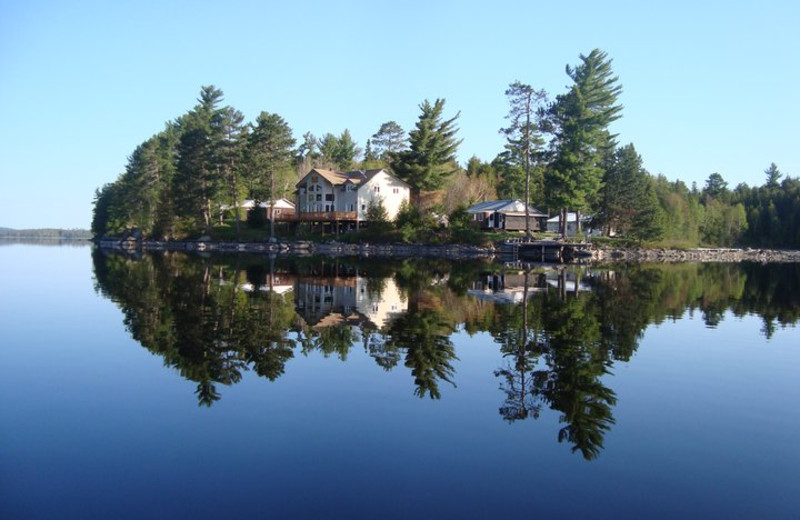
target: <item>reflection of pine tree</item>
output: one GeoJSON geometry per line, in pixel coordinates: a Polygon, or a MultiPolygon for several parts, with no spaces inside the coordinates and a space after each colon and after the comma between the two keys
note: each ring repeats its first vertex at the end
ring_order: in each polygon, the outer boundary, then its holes
{"type": "Polygon", "coordinates": [[[393,322],[389,330],[388,348],[406,350],[405,365],[411,369],[416,386],[415,395],[422,397],[428,395],[433,399],[439,399],[441,395],[438,386],[440,380],[453,384],[454,369],[451,364],[452,360],[457,360],[454,347],[450,339],[453,329],[441,311],[430,309],[420,310],[416,307],[393,322]]]}
{"type": "Polygon", "coordinates": [[[530,312],[538,307],[529,303],[530,272],[525,270],[522,305],[516,306],[505,306],[494,335],[501,343],[501,349],[505,357],[514,359],[513,367],[510,361],[506,368],[495,370],[495,376],[504,378],[499,387],[506,393],[506,398],[499,410],[501,417],[510,422],[525,419],[529,417],[538,418],[541,408],[540,400],[533,393],[533,376],[531,372],[536,365],[538,356],[538,322],[530,312]]]}
{"type": "Polygon", "coordinates": [[[221,397],[216,388],[213,382],[206,379],[199,382],[195,391],[195,395],[197,395],[199,405],[203,405],[209,407],[215,402],[219,400],[221,397]]]}
{"type": "Polygon", "coordinates": [[[252,294],[243,300],[243,312],[238,313],[239,318],[235,327],[233,337],[243,352],[245,362],[251,366],[258,375],[273,381],[284,373],[285,363],[294,356],[293,348],[295,344],[285,335],[293,317],[293,302],[287,302],[284,298],[270,291],[265,294],[252,294]]]}
{"type": "Polygon", "coordinates": [[[617,402],[614,392],[602,384],[599,378],[608,373],[610,363],[609,352],[601,347],[600,327],[596,312],[589,305],[592,301],[590,295],[577,295],[564,300],[549,293],[545,296],[543,321],[547,348],[547,374],[537,374],[535,393],[555,410],[561,412],[560,422],[567,424],[559,431],[559,442],[568,441],[573,445],[572,451],[580,451],[587,460],[594,459],[602,451],[604,435],[614,423],[611,407],[617,402]]]}
{"type": "Polygon", "coordinates": [[[349,352],[357,338],[350,325],[345,323],[335,325],[323,328],[315,334],[314,348],[320,351],[327,357],[335,353],[340,360],[346,361],[349,352]]]}

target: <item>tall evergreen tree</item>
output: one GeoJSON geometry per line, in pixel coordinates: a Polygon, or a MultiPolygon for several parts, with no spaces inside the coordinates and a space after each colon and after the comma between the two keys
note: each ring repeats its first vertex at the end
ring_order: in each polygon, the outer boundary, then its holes
{"type": "Polygon", "coordinates": [[[274,216],[272,212],[274,207],[276,196],[275,184],[276,178],[280,171],[287,169],[291,163],[292,149],[295,143],[290,127],[279,115],[266,112],[261,112],[252,131],[248,137],[246,154],[248,163],[248,176],[251,194],[256,201],[268,200],[270,212],[268,216],[270,223],[270,236],[274,238],[274,216]]]}
{"type": "Polygon", "coordinates": [[[547,95],[544,90],[535,90],[529,85],[517,81],[509,85],[505,93],[509,100],[510,108],[507,117],[510,123],[508,127],[499,131],[506,136],[507,142],[505,147],[510,153],[510,158],[525,169],[525,209],[526,219],[525,230],[527,238],[531,236],[529,207],[531,199],[530,191],[531,187],[531,171],[533,163],[539,163],[543,156],[542,152],[545,141],[542,134],[542,117],[547,95]]]}
{"type": "Polygon", "coordinates": [[[357,146],[348,129],[346,129],[338,136],[328,133],[317,141],[317,146],[321,156],[321,160],[324,166],[335,169],[347,171],[353,168],[356,157],[361,153],[361,149],[357,146]]]}
{"type": "Polygon", "coordinates": [[[349,129],[345,129],[338,138],[338,145],[335,152],[334,160],[338,168],[345,171],[350,170],[354,167],[354,164],[361,151],[351,136],[349,129]]]}
{"type": "Polygon", "coordinates": [[[578,223],[580,227],[580,213],[590,208],[601,187],[603,173],[602,162],[605,156],[614,146],[614,136],[607,131],[610,124],[621,117],[622,105],[618,104],[618,97],[623,90],[611,68],[611,61],[605,52],[595,49],[588,56],[580,55],[581,63],[575,67],[566,66],[567,75],[574,81],[568,93],[558,96],[549,110],[554,133],[554,161],[547,173],[546,184],[549,193],[548,197],[561,211],[562,235],[565,234],[567,207],[578,211],[578,223]]]}
{"type": "Polygon", "coordinates": [[[779,187],[779,182],[783,174],[779,170],[776,164],[773,162],[764,172],[767,178],[766,183],[766,187],[771,189],[775,189],[779,187]]]}
{"type": "Polygon", "coordinates": [[[244,124],[244,115],[239,111],[231,107],[226,107],[220,111],[220,123],[222,138],[220,149],[220,160],[221,170],[225,179],[234,211],[237,238],[240,234],[240,223],[239,206],[241,186],[240,181],[242,166],[242,159],[248,127],[244,124]]]}
{"type": "Polygon", "coordinates": [[[641,156],[637,153],[633,144],[629,144],[615,151],[605,172],[599,206],[595,218],[607,234],[613,231],[625,235],[645,239],[657,238],[659,234],[659,213],[660,209],[650,177],[643,166],[641,156]]]}
{"type": "Polygon", "coordinates": [[[457,149],[461,142],[456,136],[458,129],[456,125],[460,112],[450,119],[442,120],[445,99],[437,99],[432,105],[427,99],[419,106],[421,113],[415,128],[409,134],[409,149],[390,154],[391,165],[397,175],[411,186],[412,199],[418,203],[421,191],[435,190],[441,188],[447,176],[456,171],[455,160],[457,149]]]}
{"type": "Polygon", "coordinates": [[[389,121],[382,124],[377,132],[373,134],[371,142],[377,157],[384,160],[388,160],[391,154],[398,152],[406,147],[407,143],[405,132],[401,126],[396,121],[389,121]]]}
{"type": "Polygon", "coordinates": [[[175,196],[176,213],[194,223],[199,224],[206,233],[210,231],[212,223],[212,201],[217,198],[221,186],[219,171],[219,158],[218,151],[222,136],[220,121],[220,104],[223,99],[223,92],[212,86],[203,86],[197,107],[179,119],[180,133],[177,168],[173,188],[175,196]]]}

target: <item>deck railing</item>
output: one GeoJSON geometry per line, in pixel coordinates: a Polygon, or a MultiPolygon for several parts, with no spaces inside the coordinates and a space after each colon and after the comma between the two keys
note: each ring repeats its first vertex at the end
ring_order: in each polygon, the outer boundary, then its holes
{"type": "Polygon", "coordinates": [[[296,214],[297,220],[304,221],[320,221],[357,220],[357,211],[342,211],[320,212],[309,212],[301,211],[296,214]]]}

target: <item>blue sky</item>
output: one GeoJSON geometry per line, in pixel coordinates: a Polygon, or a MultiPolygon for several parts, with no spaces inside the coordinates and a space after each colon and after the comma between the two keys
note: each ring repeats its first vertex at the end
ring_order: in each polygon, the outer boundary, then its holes
{"type": "Polygon", "coordinates": [[[0,96],[3,108],[0,124],[0,227],[89,227],[94,189],[117,178],[134,148],[194,105],[201,86],[212,84],[225,91],[225,100],[252,121],[262,109],[282,115],[298,138],[305,132],[338,134],[347,127],[361,146],[385,121],[396,120],[407,130],[414,125],[423,99],[446,98],[446,116],[460,112],[461,162],[474,155],[489,161],[503,148],[499,130],[509,107],[503,91],[515,79],[557,95],[570,83],[563,69],[597,47],[607,52],[623,87],[623,118],[614,124],[620,143],[634,142],[649,172],[702,185],[709,174],[719,171],[732,187],[741,182],[762,185],[766,168],[774,161],[785,174],[800,176],[800,105],[795,97],[800,83],[800,1],[697,2],[581,1],[545,3],[529,1],[458,2],[304,1],[149,2],[0,0],[0,96]]]}

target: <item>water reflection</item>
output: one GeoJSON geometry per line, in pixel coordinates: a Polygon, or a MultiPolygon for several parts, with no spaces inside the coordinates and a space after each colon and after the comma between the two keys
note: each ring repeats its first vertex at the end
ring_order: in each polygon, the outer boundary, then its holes
{"type": "Polygon", "coordinates": [[[613,365],[631,359],[647,326],[698,311],[709,328],[717,326],[729,310],[736,316],[755,313],[762,317],[764,337],[770,338],[779,327],[796,323],[800,314],[800,266],[793,264],[765,265],[741,264],[618,265],[610,269],[503,266],[482,261],[451,263],[439,260],[368,261],[364,260],[266,258],[251,256],[192,256],[176,253],[146,254],[136,258],[97,250],[93,254],[97,290],[121,306],[126,326],[133,338],[195,384],[198,404],[209,406],[221,398],[221,386],[235,384],[249,370],[272,381],[282,376],[291,358],[313,352],[344,360],[357,344],[385,371],[406,367],[414,381],[414,394],[421,398],[441,399],[443,386],[456,387],[458,362],[456,343],[460,334],[489,333],[503,358],[494,372],[499,388],[499,417],[509,422],[541,418],[543,409],[558,413],[559,439],[588,460],[597,457],[602,450],[605,435],[614,425],[613,365]]]}

